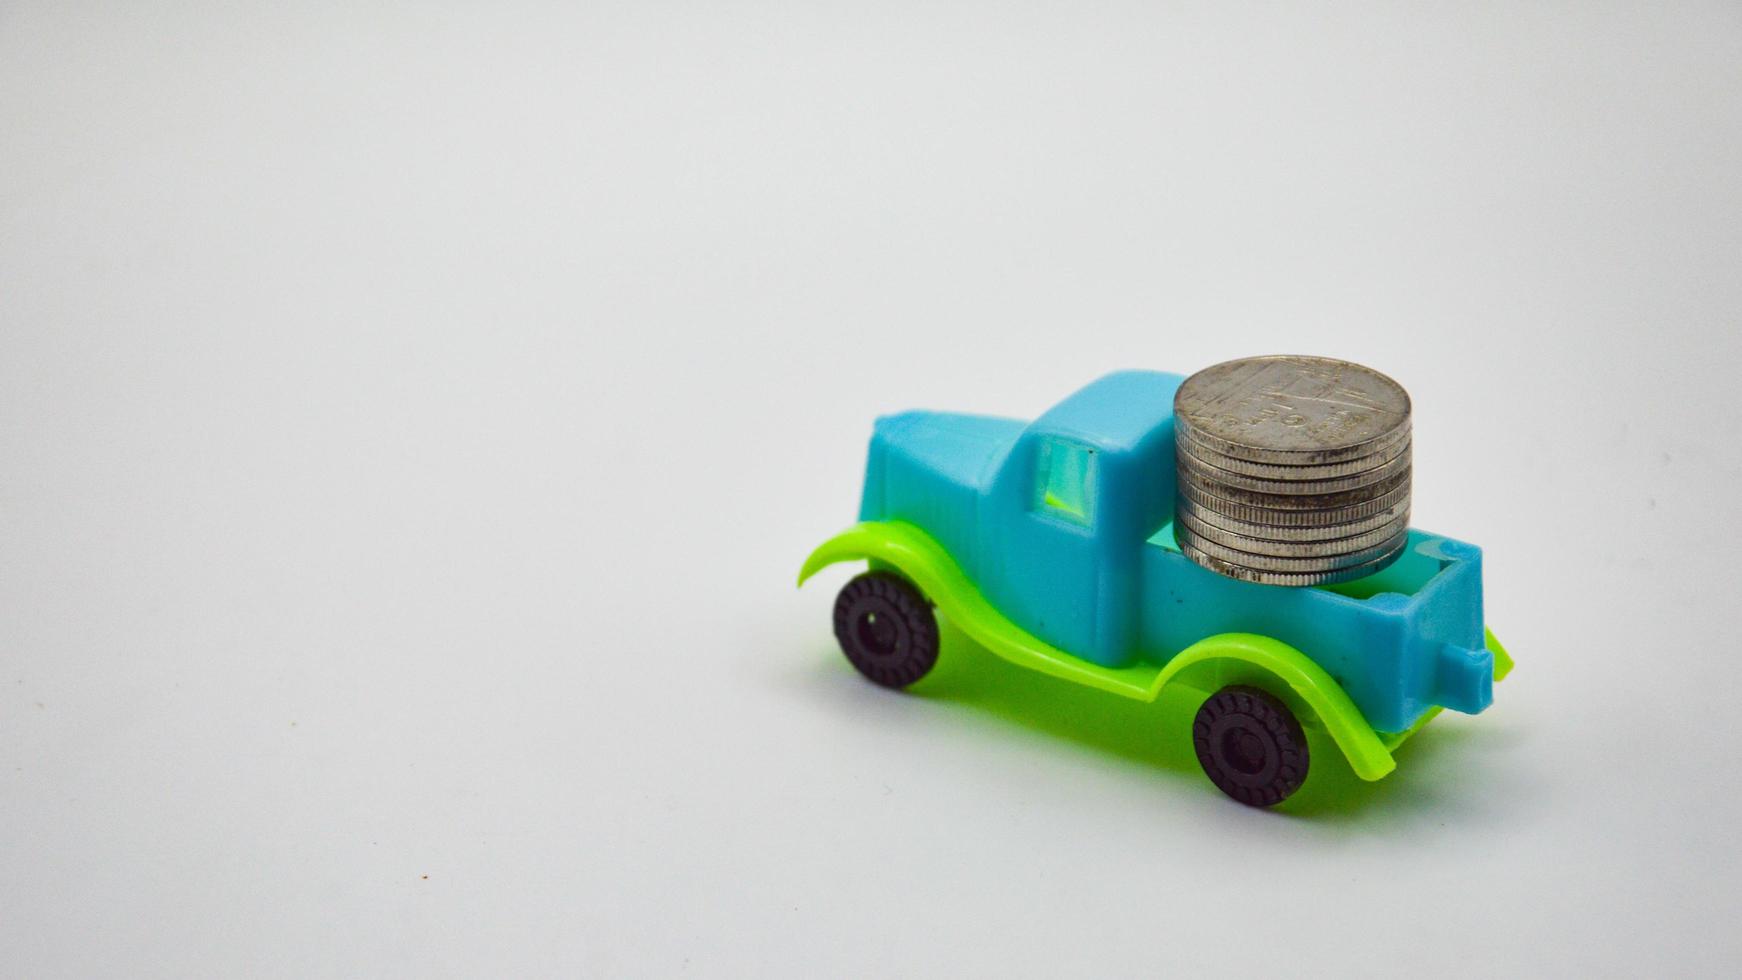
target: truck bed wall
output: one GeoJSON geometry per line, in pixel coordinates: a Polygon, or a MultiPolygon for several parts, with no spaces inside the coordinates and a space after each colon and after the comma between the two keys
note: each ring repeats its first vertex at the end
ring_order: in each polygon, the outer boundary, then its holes
{"type": "Polygon", "coordinates": [[[1271,636],[1293,647],[1321,666],[1344,688],[1372,726],[1380,732],[1404,731],[1434,704],[1448,704],[1461,710],[1481,710],[1491,695],[1484,678],[1447,679],[1436,667],[1445,657],[1482,648],[1479,551],[1473,547],[1413,530],[1408,552],[1387,583],[1411,593],[1380,591],[1362,598],[1319,588],[1280,588],[1241,582],[1199,567],[1173,549],[1152,541],[1145,549],[1143,645],[1146,659],[1162,663],[1195,641],[1220,633],[1247,632],[1271,636]]]}

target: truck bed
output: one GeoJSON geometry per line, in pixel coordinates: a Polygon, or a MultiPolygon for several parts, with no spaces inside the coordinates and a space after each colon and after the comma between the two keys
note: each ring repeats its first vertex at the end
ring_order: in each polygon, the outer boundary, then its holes
{"type": "Polygon", "coordinates": [[[1479,548],[1413,528],[1403,556],[1382,571],[1354,582],[1294,589],[1240,582],[1199,567],[1180,553],[1170,524],[1149,539],[1145,560],[1143,647],[1145,659],[1160,663],[1203,636],[1224,632],[1252,632],[1273,636],[1306,654],[1342,685],[1378,732],[1404,732],[1437,706],[1475,714],[1490,704],[1494,660],[1484,641],[1479,548]]]}

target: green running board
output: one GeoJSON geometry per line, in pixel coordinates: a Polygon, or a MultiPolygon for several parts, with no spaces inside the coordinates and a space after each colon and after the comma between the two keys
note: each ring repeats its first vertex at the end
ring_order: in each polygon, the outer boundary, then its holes
{"type": "MultiPolygon", "coordinates": [[[[856,525],[819,546],[805,562],[798,578],[799,586],[824,567],[844,561],[867,560],[886,563],[905,575],[971,639],[1007,661],[1057,678],[1140,701],[1154,701],[1163,687],[1191,668],[1214,663],[1218,684],[1246,682],[1266,674],[1285,685],[1286,691],[1267,687],[1292,702],[1291,707],[1308,709],[1302,720],[1316,719],[1347,758],[1353,771],[1364,780],[1377,780],[1396,768],[1390,751],[1426,722],[1426,717],[1408,732],[1382,737],[1371,728],[1345,692],[1319,666],[1297,650],[1270,637],[1240,633],[1216,635],[1193,644],[1161,666],[1143,664],[1121,668],[1101,667],[1064,652],[1022,629],[995,610],[942,547],[920,529],[904,522],[867,522],[856,525]]],[[[1497,676],[1504,652],[1496,652],[1497,676]]],[[[1499,647],[1489,634],[1490,649],[1499,647]]]]}

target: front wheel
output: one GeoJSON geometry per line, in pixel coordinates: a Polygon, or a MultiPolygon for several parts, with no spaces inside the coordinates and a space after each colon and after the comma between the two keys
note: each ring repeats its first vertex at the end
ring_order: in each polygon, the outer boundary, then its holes
{"type": "Polygon", "coordinates": [[[1282,802],[1300,787],[1308,774],[1309,752],[1301,727],[1291,710],[1275,696],[1255,687],[1236,685],[1223,688],[1207,700],[1199,710],[1193,724],[1193,745],[1204,772],[1219,789],[1240,803],[1265,808],[1282,802]]]}
{"type": "Polygon", "coordinates": [[[934,611],[921,593],[901,576],[885,571],[871,571],[854,578],[839,593],[833,613],[834,632],[847,659],[864,677],[884,687],[903,688],[924,677],[938,661],[939,635],[934,611]]]}

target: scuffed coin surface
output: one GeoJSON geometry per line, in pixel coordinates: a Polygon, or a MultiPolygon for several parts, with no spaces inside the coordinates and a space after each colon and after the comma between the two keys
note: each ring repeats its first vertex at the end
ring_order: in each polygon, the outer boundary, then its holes
{"type": "Polygon", "coordinates": [[[1381,571],[1407,547],[1412,469],[1411,403],[1404,389],[1385,375],[1357,364],[1321,357],[1273,356],[1226,362],[1204,370],[1183,383],[1174,399],[1177,482],[1174,535],[1182,553],[1202,567],[1245,581],[1297,587],[1346,581],[1381,571]]]}
{"type": "Polygon", "coordinates": [[[1237,459],[1284,464],[1321,464],[1378,453],[1408,437],[1411,403],[1405,390],[1389,377],[1358,364],[1324,357],[1281,355],[1229,361],[1204,369],[1186,380],[1175,395],[1175,417],[1180,436],[1237,459]]]}

